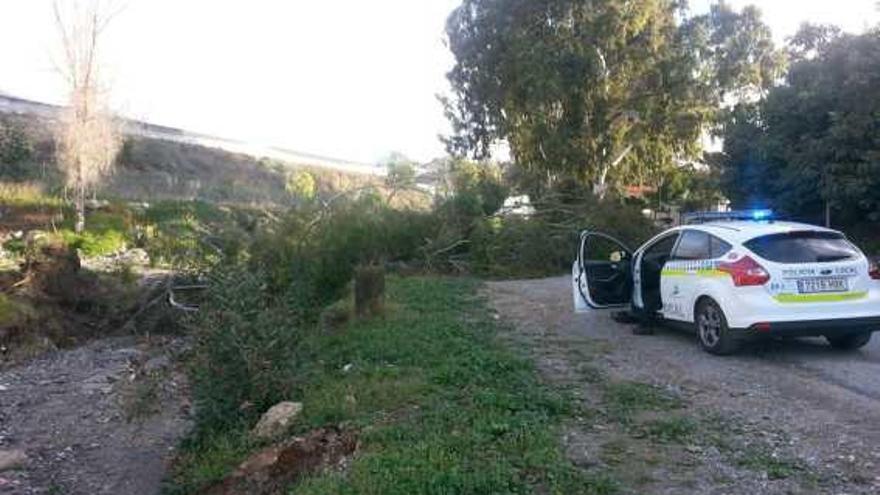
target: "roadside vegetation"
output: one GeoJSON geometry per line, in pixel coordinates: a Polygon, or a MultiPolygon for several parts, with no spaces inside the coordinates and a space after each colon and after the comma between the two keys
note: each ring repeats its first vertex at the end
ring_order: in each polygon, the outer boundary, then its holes
{"type": "MultiPolygon", "coordinates": [[[[495,338],[498,326],[477,294],[478,282],[469,279],[407,278],[394,277],[389,280],[387,313],[379,319],[355,322],[328,333],[307,327],[287,328],[285,344],[264,354],[240,355],[242,348],[253,349],[252,345],[234,346],[236,324],[205,334],[196,351],[202,373],[196,375],[197,409],[200,413],[199,427],[184,444],[170,493],[193,493],[228,474],[255,445],[247,432],[264,407],[282,399],[297,399],[305,406],[292,432],[301,434],[330,424],[353,430],[359,435],[358,455],[342,470],[331,469],[301,479],[295,492],[312,494],[509,493],[613,493],[614,483],[606,478],[584,476],[565,459],[558,443],[560,422],[575,413],[566,397],[543,386],[529,362],[501,346],[495,338]],[[246,375],[262,360],[265,372],[284,379],[246,375]],[[253,404],[253,408],[240,408],[241,403],[253,404]]],[[[247,333],[273,331],[279,322],[263,321],[247,333]]]]}

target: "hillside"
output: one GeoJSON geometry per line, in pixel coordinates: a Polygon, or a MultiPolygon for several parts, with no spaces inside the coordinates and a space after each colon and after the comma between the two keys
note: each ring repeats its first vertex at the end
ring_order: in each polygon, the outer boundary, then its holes
{"type": "MultiPolygon", "coordinates": [[[[319,192],[329,192],[379,181],[384,172],[381,167],[226,139],[135,121],[127,120],[122,125],[126,139],[114,174],[99,193],[108,196],[135,200],[184,199],[200,199],[212,201],[252,203],[288,203],[291,198],[284,188],[288,177],[294,170],[307,170],[314,177],[319,192]]],[[[27,180],[40,182],[50,189],[56,189],[60,183],[54,164],[51,130],[56,121],[59,107],[12,97],[0,95],[0,126],[14,127],[23,132],[30,152],[27,160],[17,164],[0,163],[0,180],[27,180]]]]}

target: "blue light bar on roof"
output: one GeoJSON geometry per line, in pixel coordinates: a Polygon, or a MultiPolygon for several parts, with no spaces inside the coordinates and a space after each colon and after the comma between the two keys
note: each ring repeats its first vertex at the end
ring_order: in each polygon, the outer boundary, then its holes
{"type": "Polygon", "coordinates": [[[770,220],[773,216],[773,211],[768,209],[760,209],[758,210],[751,210],[752,215],[752,219],[757,220],[770,220]]]}
{"type": "Polygon", "coordinates": [[[764,221],[772,221],[774,216],[774,211],[767,209],[756,209],[752,210],[746,210],[722,212],[695,212],[682,215],[682,224],[694,224],[705,223],[713,221],[732,221],[741,220],[764,221]]]}

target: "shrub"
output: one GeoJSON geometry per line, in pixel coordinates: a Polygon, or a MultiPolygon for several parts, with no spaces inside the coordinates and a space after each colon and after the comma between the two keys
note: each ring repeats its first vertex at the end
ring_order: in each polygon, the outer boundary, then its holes
{"type": "Polygon", "coordinates": [[[222,260],[234,262],[244,251],[247,243],[246,239],[256,231],[263,215],[252,209],[233,207],[222,207],[200,201],[166,201],[151,205],[143,214],[142,223],[135,236],[138,245],[147,250],[152,261],[156,263],[176,266],[182,269],[194,269],[201,270],[222,260]]]}
{"type": "Polygon", "coordinates": [[[116,253],[125,249],[130,241],[135,224],[134,216],[125,204],[113,204],[105,209],[88,213],[85,231],[79,234],[72,231],[74,214],[66,214],[65,228],[60,233],[66,244],[80,251],[87,257],[104,256],[116,253]]]}
{"type": "Polygon", "coordinates": [[[263,273],[253,271],[242,265],[219,268],[210,277],[211,289],[195,318],[196,340],[192,369],[199,427],[210,429],[227,427],[239,421],[247,421],[280,400],[289,398],[291,390],[296,385],[295,366],[295,351],[301,335],[288,308],[268,291],[263,273]]]}
{"type": "Polygon", "coordinates": [[[126,245],[126,238],[125,233],[115,230],[95,231],[87,230],[79,234],[69,230],[61,231],[61,236],[66,244],[73,248],[78,250],[87,257],[102,256],[113,254],[125,249],[126,245]]]}
{"type": "Polygon", "coordinates": [[[289,307],[295,307],[302,321],[314,321],[323,307],[339,299],[357,264],[380,262],[412,262],[420,256],[420,249],[426,238],[432,236],[436,229],[436,218],[427,212],[393,210],[373,196],[364,196],[353,200],[340,201],[328,208],[316,210],[316,205],[292,210],[276,229],[265,232],[252,243],[249,263],[253,269],[265,269],[272,292],[286,299],[289,307]]]}
{"type": "Polygon", "coordinates": [[[34,145],[33,141],[22,124],[4,118],[0,120],[0,165],[4,165],[9,167],[13,167],[31,159],[34,153],[34,145]]]}

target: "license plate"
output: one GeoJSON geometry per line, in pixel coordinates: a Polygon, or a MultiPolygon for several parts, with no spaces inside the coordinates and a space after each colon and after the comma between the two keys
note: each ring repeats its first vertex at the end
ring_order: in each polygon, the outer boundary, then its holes
{"type": "Polygon", "coordinates": [[[846,279],[842,278],[822,278],[818,279],[803,279],[797,281],[798,289],[799,293],[804,294],[818,293],[835,292],[846,292],[848,289],[846,279]]]}

